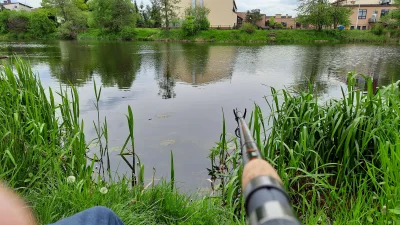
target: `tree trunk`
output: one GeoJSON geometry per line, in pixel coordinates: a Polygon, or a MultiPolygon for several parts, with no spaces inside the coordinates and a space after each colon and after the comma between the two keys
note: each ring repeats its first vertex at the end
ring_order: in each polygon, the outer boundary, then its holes
{"type": "Polygon", "coordinates": [[[164,4],[165,10],[165,23],[167,24],[165,24],[167,32],[168,34],[169,32],[169,25],[168,10],[168,4],[166,0],[165,2],[165,6],[164,4]]]}

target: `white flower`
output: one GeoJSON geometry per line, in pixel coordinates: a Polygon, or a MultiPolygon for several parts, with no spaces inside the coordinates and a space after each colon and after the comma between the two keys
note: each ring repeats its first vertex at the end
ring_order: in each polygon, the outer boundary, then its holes
{"type": "Polygon", "coordinates": [[[108,189],[106,187],[102,187],[100,190],[101,193],[104,194],[108,193],[108,189]]]}
{"type": "Polygon", "coordinates": [[[67,177],[67,183],[74,183],[76,180],[75,176],[71,176],[67,177]]]}

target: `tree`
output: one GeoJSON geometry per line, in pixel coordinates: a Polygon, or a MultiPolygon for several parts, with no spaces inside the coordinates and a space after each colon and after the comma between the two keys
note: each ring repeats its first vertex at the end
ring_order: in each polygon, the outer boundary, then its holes
{"type": "Polygon", "coordinates": [[[42,7],[50,12],[48,13],[58,16],[61,22],[61,25],[59,29],[59,33],[61,37],[71,39],[75,39],[78,33],[87,28],[87,14],[82,11],[85,7],[86,3],[82,0],[42,0],[42,7]]]}
{"type": "Polygon", "coordinates": [[[187,17],[192,16],[195,22],[196,30],[196,32],[202,30],[208,30],[210,26],[210,23],[208,19],[208,16],[211,10],[205,7],[189,7],[185,9],[186,18],[187,17]]]}
{"type": "Polygon", "coordinates": [[[275,21],[274,17],[271,17],[269,21],[269,25],[270,27],[274,27],[275,23],[275,21]]]}
{"type": "Polygon", "coordinates": [[[177,13],[175,12],[180,8],[176,5],[181,1],[179,0],[158,0],[159,2],[160,7],[161,11],[161,16],[164,21],[165,28],[168,32],[169,28],[170,22],[173,18],[177,17],[177,13]]]}
{"type": "Polygon", "coordinates": [[[72,8],[73,2],[70,0],[42,0],[42,2],[41,4],[43,8],[52,10],[54,14],[61,15],[65,21],[69,19],[68,9],[72,8]]]}
{"type": "MultiPolygon", "coordinates": [[[[151,8],[149,12],[149,15],[150,21],[149,21],[152,26],[156,28],[161,27],[162,21],[160,1],[158,0],[151,0],[151,8]]],[[[148,8],[147,10],[149,10],[148,8]]]]}
{"type": "Polygon", "coordinates": [[[251,11],[247,11],[245,20],[247,21],[245,22],[252,23],[254,26],[258,21],[262,20],[262,16],[260,12],[260,9],[252,9],[251,11]]]}
{"type": "Polygon", "coordinates": [[[332,21],[331,23],[334,27],[335,28],[339,25],[343,25],[345,26],[350,25],[350,17],[352,13],[352,10],[349,8],[338,5],[331,5],[329,13],[332,21]]]}
{"type": "Polygon", "coordinates": [[[311,24],[315,26],[318,30],[322,30],[323,27],[332,25],[332,21],[330,16],[329,14],[331,5],[329,1],[327,0],[300,0],[300,4],[297,9],[299,13],[299,17],[298,19],[300,23],[307,24],[311,24]]]}
{"type": "Polygon", "coordinates": [[[89,6],[92,12],[93,19],[98,27],[108,30],[112,32],[117,32],[121,31],[125,27],[135,27],[135,8],[133,3],[129,0],[92,0],[89,2],[89,6]]]}

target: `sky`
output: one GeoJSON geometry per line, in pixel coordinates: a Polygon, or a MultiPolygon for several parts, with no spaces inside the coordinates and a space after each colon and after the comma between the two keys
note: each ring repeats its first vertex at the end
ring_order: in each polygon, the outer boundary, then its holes
{"type": "MultiPolygon", "coordinates": [[[[295,10],[298,4],[298,0],[236,0],[237,8],[238,6],[238,11],[245,11],[253,9],[261,9],[261,13],[265,13],[268,15],[282,14],[283,15],[288,14],[293,16],[297,15],[295,10]]],[[[28,4],[34,7],[39,7],[41,0],[18,0],[19,2],[28,4]]],[[[143,1],[144,5],[149,4],[151,0],[143,0],[143,1]]],[[[136,0],[139,4],[142,0],[136,0]]],[[[215,0],[213,1],[219,1],[215,0]]]]}

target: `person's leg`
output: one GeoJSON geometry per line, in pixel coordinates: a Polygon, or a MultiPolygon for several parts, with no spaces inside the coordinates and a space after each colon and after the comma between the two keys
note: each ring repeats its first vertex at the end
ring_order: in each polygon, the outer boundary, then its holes
{"type": "Polygon", "coordinates": [[[97,207],[94,207],[78,213],[70,217],[65,218],[51,225],[124,225],[123,223],[114,212],[109,209],[105,207],[99,206],[95,206],[97,207]]]}

